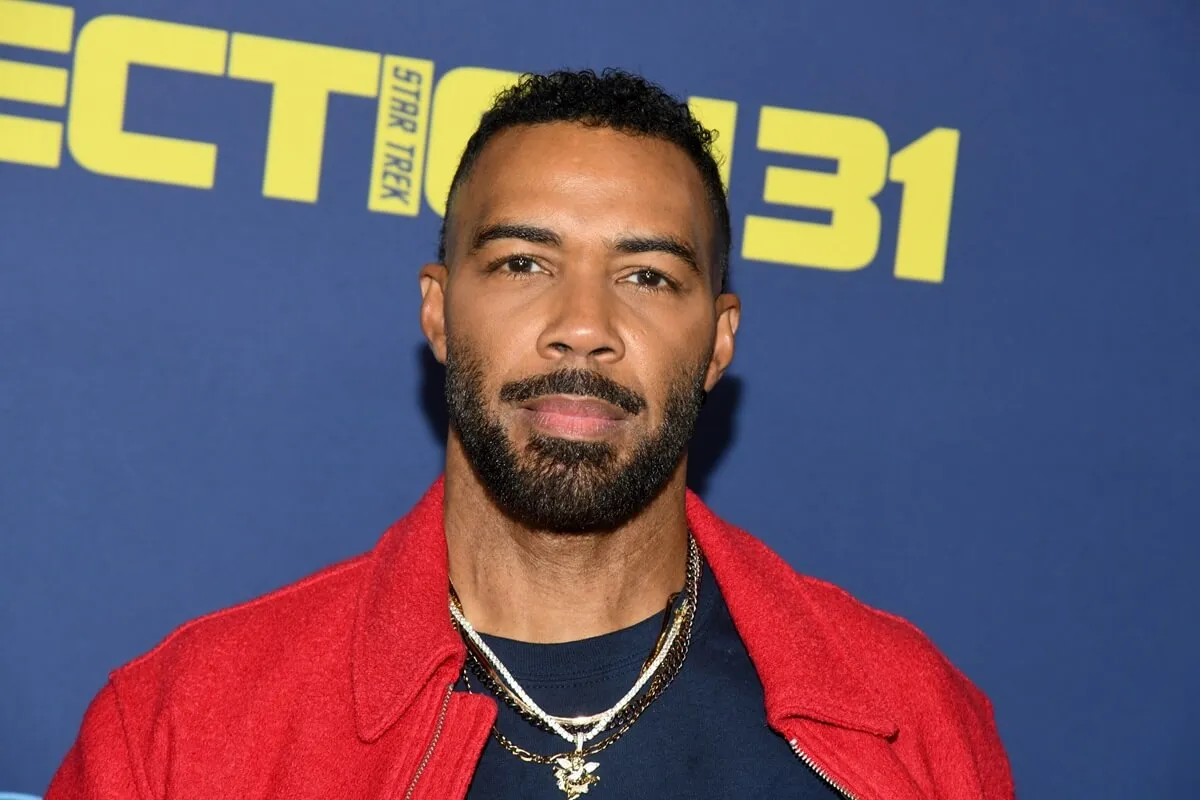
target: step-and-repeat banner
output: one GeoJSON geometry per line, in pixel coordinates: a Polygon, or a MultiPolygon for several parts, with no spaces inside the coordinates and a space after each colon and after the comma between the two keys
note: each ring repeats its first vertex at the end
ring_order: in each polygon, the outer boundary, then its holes
{"type": "Polygon", "coordinates": [[[441,0],[283,3],[110,0],[73,5],[0,0],[0,790],[40,795],[108,670],[147,650],[185,619],[247,599],[368,547],[438,474],[444,428],[439,376],[417,329],[417,267],[432,258],[448,185],[463,144],[491,96],[523,71],[615,65],[641,72],[682,96],[718,135],[735,227],[732,281],[746,308],[733,373],[710,399],[693,452],[692,483],[719,513],[762,537],[794,565],[918,623],[993,699],[1022,797],[1200,797],[1200,697],[1195,688],[1200,580],[1200,7],[1189,0],[927,3],[691,0],[687,3],[441,0]]]}

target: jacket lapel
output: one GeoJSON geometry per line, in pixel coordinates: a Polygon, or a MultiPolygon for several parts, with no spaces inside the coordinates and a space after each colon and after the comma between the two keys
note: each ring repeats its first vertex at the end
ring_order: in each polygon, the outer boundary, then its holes
{"type": "Polygon", "coordinates": [[[360,590],[351,661],[357,731],[364,741],[375,741],[415,704],[427,686],[435,683],[442,688],[455,680],[465,662],[465,648],[452,626],[446,604],[449,584],[446,547],[442,518],[443,481],[439,478],[406,516],[390,528],[372,553],[369,576],[360,590]]]}

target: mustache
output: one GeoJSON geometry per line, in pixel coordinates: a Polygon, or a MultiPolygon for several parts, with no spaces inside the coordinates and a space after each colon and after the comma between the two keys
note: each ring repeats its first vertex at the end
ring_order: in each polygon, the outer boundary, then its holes
{"type": "Polygon", "coordinates": [[[580,369],[565,369],[506,383],[502,386],[499,393],[500,400],[509,403],[522,403],[545,395],[566,394],[595,398],[612,404],[632,415],[640,414],[646,407],[646,400],[636,392],[597,372],[580,369]]]}

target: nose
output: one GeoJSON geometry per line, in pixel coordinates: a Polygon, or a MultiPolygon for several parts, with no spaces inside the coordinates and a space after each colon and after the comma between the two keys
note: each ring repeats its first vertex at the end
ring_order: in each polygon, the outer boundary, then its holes
{"type": "Polygon", "coordinates": [[[542,296],[546,303],[547,321],[538,339],[538,351],[546,358],[558,361],[576,359],[583,361],[608,364],[621,360],[625,354],[625,344],[619,332],[616,317],[618,307],[606,280],[594,275],[576,274],[559,278],[554,289],[542,296]]]}

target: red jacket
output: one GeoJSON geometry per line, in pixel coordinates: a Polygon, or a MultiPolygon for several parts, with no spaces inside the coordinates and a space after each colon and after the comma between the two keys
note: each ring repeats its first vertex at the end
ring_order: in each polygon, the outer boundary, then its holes
{"type": "MultiPolygon", "coordinates": [[[[440,479],[411,512],[387,531],[373,551],[246,604],[185,624],[149,653],[115,671],[88,709],[77,741],[52,781],[45,800],[327,798],[369,800],[444,800],[464,797],[497,711],[487,697],[451,691],[466,654],[446,610],[448,571],[442,520],[443,487],[440,479]]],[[[896,617],[868,608],[830,584],[800,576],[762,543],[717,518],[689,492],[687,517],[762,681],[768,723],[835,785],[861,800],[999,800],[1014,796],[1007,760],[997,735],[989,702],[916,628],[896,617]]]]}

